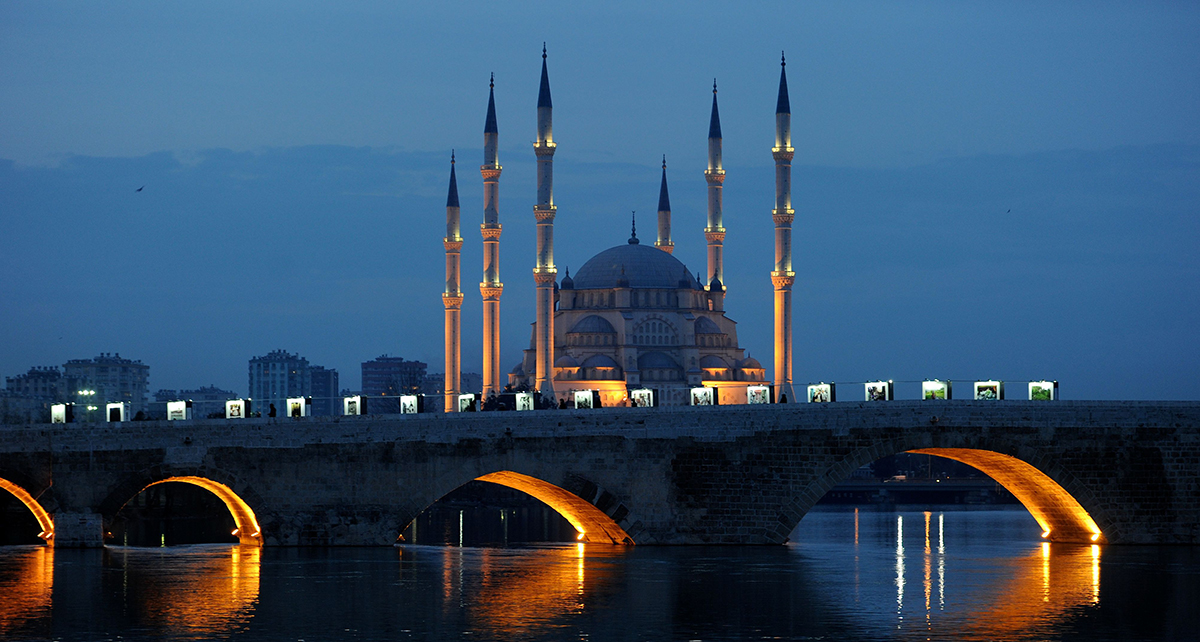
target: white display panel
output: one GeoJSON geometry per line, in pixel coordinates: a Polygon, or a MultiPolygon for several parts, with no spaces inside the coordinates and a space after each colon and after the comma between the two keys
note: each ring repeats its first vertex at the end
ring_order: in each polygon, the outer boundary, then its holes
{"type": "Polygon", "coordinates": [[[468,394],[460,394],[458,397],[458,412],[470,412],[478,410],[477,405],[477,395],[470,393],[468,394]]]}
{"type": "Polygon", "coordinates": [[[711,387],[697,387],[691,388],[689,397],[690,401],[690,405],[697,406],[706,406],[717,405],[717,399],[716,390],[711,387]]]}
{"type": "Polygon", "coordinates": [[[287,398],[286,402],[287,416],[293,418],[308,417],[311,413],[311,398],[303,397],[287,398]]]}
{"type": "Polygon", "coordinates": [[[192,419],[192,403],[189,401],[173,401],[167,403],[167,420],[188,420],[192,419]]]}
{"type": "Polygon", "coordinates": [[[119,402],[115,403],[110,403],[106,404],[106,410],[105,414],[107,422],[123,422],[128,420],[129,404],[124,402],[119,402]]]}
{"type": "Polygon", "coordinates": [[[747,386],[747,404],[768,404],[772,403],[772,389],[768,386],[747,386]]]}
{"type": "Polygon", "coordinates": [[[67,404],[55,404],[51,406],[51,423],[70,423],[73,419],[73,409],[67,404]]]}
{"type": "Polygon", "coordinates": [[[834,384],[829,384],[821,383],[807,386],[807,395],[809,403],[822,403],[835,401],[835,388],[834,384]]]}
{"type": "Polygon", "coordinates": [[[645,388],[631,390],[629,394],[630,402],[632,407],[656,407],[658,404],[658,396],[656,390],[645,388]]]}
{"type": "Polygon", "coordinates": [[[399,399],[400,405],[400,410],[401,414],[416,414],[423,412],[424,398],[422,395],[401,395],[399,399]]]}
{"type": "Polygon", "coordinates": [[[978,381],[974,383],[974,399],[979,400],[1000,400],[1004,399],[1004,382],[993,380],[987,381],[978,381]]]}
{"type": "Polygon", "coordinates": [[[514,394],[515,404],[515,410],[520,411],[535,410],[535,402],[533,393],[525,392],[519,392],[514,394]]]}
{"type": "Polygon", "coordinates": [[[1028,399],[1032,401],[1034,400],[1043,401],[1052,401],[1058,399],[1058,381],[1034,381],[1028,383],[1028,399]]]}
{"type": "Polygon", "coordinates": [[[922,381],[922,400],[942,400],[951,399],[952,387],[950,381],[932,380],[922,381]]]}
{"type": "Polygon", "coordinates": [[[576,409],[592,409],[600,406],[599,399],[599,395],[597,391],[589,390],[583,390],[581,391],[574,391],[573,396],[574,404],[576,409]]]}
{"type": "Polygon", "coordinates": [[[367,413],[366,404],[366,398],[361,396],[343,397],[343,414],[347,416],[365,415],[367,413]]]}
{"type": "Polygon", "coordinates": [[[864,384],[865,396],[865,401],[889,401],[893,399],[892,381],[882,381],[868,382],[864,384]]]}
{"type": "Polygon", "coordinates": [[[248,417],[250,412],[251,403],[249,399],[234,399],[225,402],[225,415],[227,419],[239,419],[248,417]]]}

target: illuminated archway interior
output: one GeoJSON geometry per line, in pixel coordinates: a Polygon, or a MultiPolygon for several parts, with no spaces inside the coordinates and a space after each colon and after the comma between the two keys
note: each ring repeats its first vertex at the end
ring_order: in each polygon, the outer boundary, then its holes
{"type": "Polygon", "coordinates": [[[240,544],[260,546],[262,542],[261,530],[253,511],[239,496],[226,486],[217,482],[202,477],[192,476],[180,476],[168,478],[148,484],[146,488],[169,482],[178,482],[190,484],[203,488],[213,493],[223,502],[230,512],[236,524],[236,529],[234,533],[239,539],[240,544]]]}
{"type": "Polygon", "coordinates": [[[563,516],[579,532],[579,541],[618,544],[633,544],[632,538],[612,519],[589,502],[557,486],[533,477],[509,471],[500,471],[479,477],[476,480],[493,483],[521,491],[543,502],[563,516]]]}
{"type": "Polygon", "coordinates": [[[39,523],[41,531],[38,536],[51,545],[53,544],[54,530],[53,522],[49,514],[45,511],[37,500],[21,487],[4,479],[0,478],[0,488],[9,492],[25,505],[32,512],[39,523]]]}
{"type": "Polygon", "coordinates": [[[1043,529],[1042,537],[1049,541],[1056,541],[1103,544],[1106,539],[1093,519],[1074,497],[1048,476],[1033,466],[1014,457],[991,451],[953,448],[929,448],[907,451],[913,453],[928,454],[962,462],[979,470],[1001,485],[1021,502],[1043,529]]]}

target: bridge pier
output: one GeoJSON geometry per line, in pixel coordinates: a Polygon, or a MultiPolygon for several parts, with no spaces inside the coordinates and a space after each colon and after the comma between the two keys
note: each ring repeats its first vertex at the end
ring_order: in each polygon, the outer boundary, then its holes
{"type": "Polygon", "coordinates": [[[55,534],[52,543],[57,547],[86,548],[98,548],[104,546],[103,516],[98,513],[88,512],[58,512],[53,515],[55,534]]]}
{"type": "Polygon", "coordinates": [[[342,505],[319,507],[286,507],[272,514],[262,516],[263,528],[263,546],[393,546],[406,524],[401,524],[394,508],[387,506],[364,506],[342,505]]]}

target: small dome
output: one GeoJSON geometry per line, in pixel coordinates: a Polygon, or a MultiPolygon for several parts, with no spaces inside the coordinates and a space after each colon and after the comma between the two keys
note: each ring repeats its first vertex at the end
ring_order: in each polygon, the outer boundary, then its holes
{"type": "Polygon", "coordinates": [[[615,333],[616,331],[610,322],[601,316],[595,315],[590,315],[577,322],[569,331],[569,333],[615,333]]]}
{"type": "Polygon", "coordinates": [[[585,360],[581,365],[582,368],[619,368],[619,364],[614,361],[611,357],[603,354],[595,354],[585,360]]]}
{"type": "Polygon", "coordinates": [[[737,363],[737,368],[742,369],[763,369],[762,365],[756,358],[748,357],[737,363]]]}
{"type": "Polygon", "coordinates": [[[680,366],[668,355],[662,352],[654,351],[640,354],[638,358],[638,369],[679,369],[680,366]]]}
{"type": "Polygon", "coordinates": [[[563,355],[556,360],[553,367],[566,368],[575,368],[579,367],[578,361],[569,355],[563,355]]]}
{"type": "Polygon", "coordinates": [[[724,334],[717,324],[707,317],[701,316],[695,322],[695,334],[724,334]]]}
{"type": "Polygon", "coordinates": [[[705,369],[729,369],[729,364],[722,357],[715,355],[706,355],[700,359],[699,364],[700,368],[705,369]]]}
{"type": "Polygon", "coordinates": [[[566,275],[561,282],[560,289],[574,289],[574,280],[570,277],[569,266],[566,270],[566,275]]]}
{"type": "Polygon", "coordinates": [[[525,374],[522,363],[518,363],[510,372],[510,374],[518,376],[524,376],[525,374]]]}

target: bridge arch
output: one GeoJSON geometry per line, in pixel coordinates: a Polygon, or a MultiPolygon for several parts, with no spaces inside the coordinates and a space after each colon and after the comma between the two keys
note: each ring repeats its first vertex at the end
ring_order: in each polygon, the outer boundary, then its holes
{"type": "Polygon", "coordinates": [[[37,520],[41,529],[38,536],[45,541],[47,545],[54,545],[54,525],[51,516],[31,494],[19,485],[4,478],[0,478],[0,488],[8,492],[29,509],[37,520]]]}
{"type": "Polygon", "coordinates": [[[257,514],[243,496],[254,494],[244,491],[240,493],[233,490],[233,478],[211,469],[179,469],[157,468],[141,473],[117,486],[99,508],[106,523],[110,522],[125,505],[140,493],[150,487],[166,483],[185,483],[207,490],[217,497],[227,507],[237,527],[233,534],[239,538],[239,543],[243,545],[261,546],[264,538],[257,514]]]}
{"type": "Polygon", "coordinates": [[[980,440],[967,444],[960,443],[944,446],[905,443],[899,440],[861,449],[852,453],[811,484],[802,494],[802,500],[795,501],[784,513],[789,518],[799,511],[799,516],[790,524],[789,532],[819,499],[858,468],[889,455],[904,453],[926,454],[946,458],[972,466],[1008,490],[1029,512],[1042,528],[1044,540],[1105,545],[1108,539],[1102,514],[1085,508],[1085,504],[1095,507],[1097,503],[1087,487],[1041,454],[996,439],[980,440]]]}
{"type": "MultiPolygon", "coordinates": [[[[634,541],[615,519],[591,501],[567,489],[534,476],[509,470],[499,470],[480,475],[473,475],[465,480],[443,486],[446,492],[435,492],[423,508],[428,507],[468,481],[483,481],[518,490],[536,498],[558,513],[570,523],[578,533],[577,538],[579,542],[633,545],[634,541]]],[[[591,490],[595,498],[610,496],[590,482],[580,480],[584,486],[591,490]]],[[[628,512],[618,505],[614,513],[619,518],[628,512]]]]}

